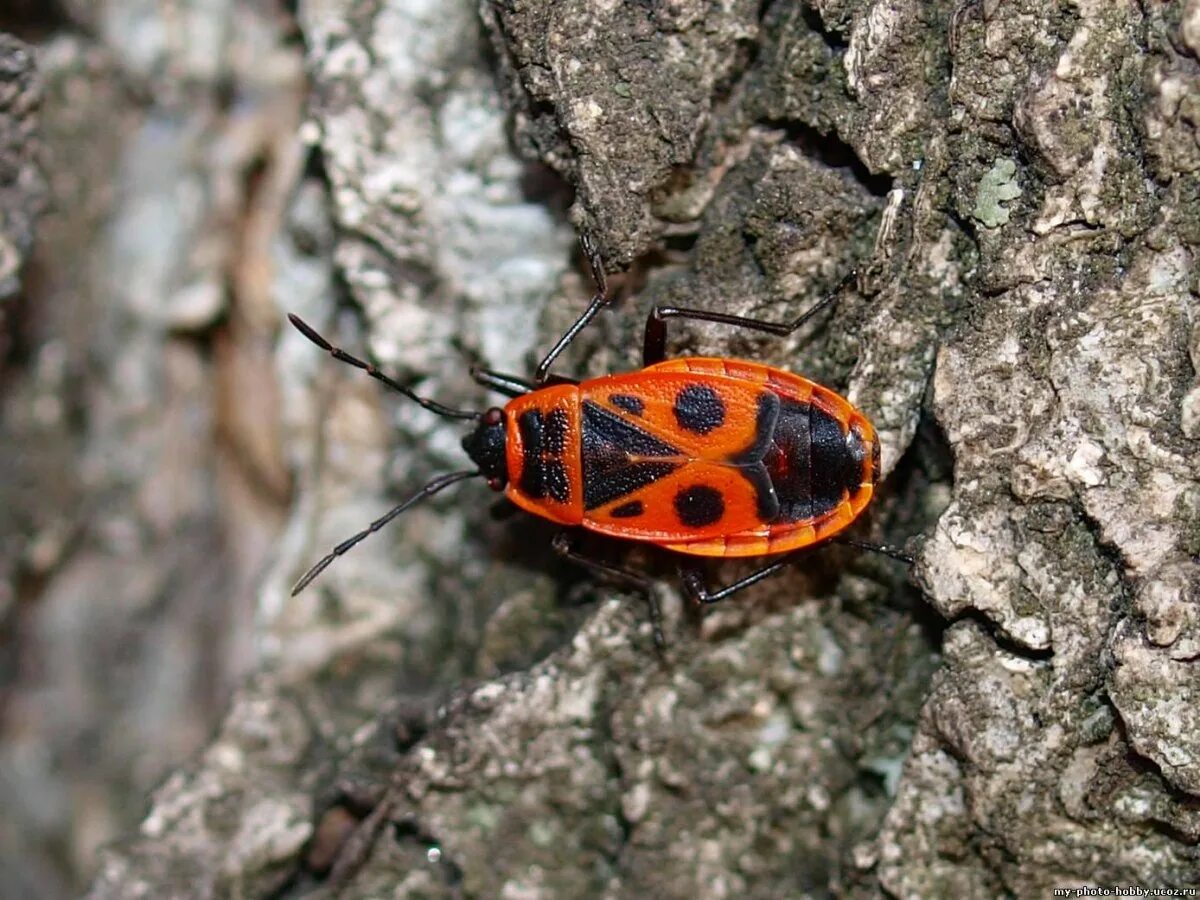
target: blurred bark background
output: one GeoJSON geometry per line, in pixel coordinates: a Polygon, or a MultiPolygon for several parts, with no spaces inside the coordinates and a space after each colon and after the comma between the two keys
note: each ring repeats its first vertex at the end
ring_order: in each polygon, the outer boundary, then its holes
{"type": "Polygon", "coordinates": [[[413,0],[25,0],[0,9],[0,800],[0,898],[261,897],[562,897],[1029,896],[1080,884],[1200,885],[1200,332],[1194,259],[1200,236],[1200,1],[682,0],[640,3],[413,0]],[[916,569],[835,547],[703,614],[679,601],[670,559],[597,541],[594,552],[663,576],[669,648],[655,655],[642,602],[549,558],[550,527],[523,517],[498,521],[483,486],[467,483],[419,507],[353,551],[297,599],[287,589],[312,561],[436,473],[461,466],[460,432],[326,356],[281,322],[290,310],[447,403],[478,404],[469,362],[521,373],[579,312],[591,289],[575,251],[577,229],[593,235],[618,278],[619,301],[559,364],[579,376],[637,366],[641,319],[654,302],[674,302],[786,320],[857,267],[859,287],[819,322],[783,342],[701,326],[678,329],[675,350],[745,356],[794,369],[846,392],[880,428],[888,479],[861,536],[914,544],[916,569]]]}

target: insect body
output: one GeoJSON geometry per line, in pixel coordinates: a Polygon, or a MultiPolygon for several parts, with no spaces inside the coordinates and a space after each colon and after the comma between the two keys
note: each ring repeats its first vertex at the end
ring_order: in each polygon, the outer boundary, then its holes
{"type": "MultiPolygon", "coordinates": [[[[332,345],[295,315],[288,318],[309,339],[336,358],[356,366],[440,416],[475,421],[462,446],[477,468],[443,475],[333,550],[300,579],[292,593],[300,592],[336,558],[420,500],[468,477],[481,477],[523,509],[562,525],[657,545],[690,557],[768,557],[773,561],[729,586],[710,592],[695,564],[681,566],[684,589],[699,602],[715,602],[779,570],[807,547],[833,538],[911,562],[902,553],[840,535],[868,506],[880,476],[880,445],[867,418],[837,393],[784,370],[734,359],[693,357],[665,360],[666,322],[674,317],[700,320],[779,335],[789,334],[834,300],[852,277],[791,323],[777,323],[697,309],[656,307],[646,321],[642,370],[579,382],[548,374],[551,363],[608,302],[602,266],[587,240],[583,242],[599,289],[586,310],[543,359],[531,381],[486,370],[472,372],[477,382],[511,397],[507,405],[478,412],[453,409],[417,395],[367,363],[332,345]]],[[[565,531],[553,544],[559,553],[597,572],[636,585],[650,596],[657,638],[661,642],[652,583],[643,575],[597,562],[575,551],[565,531]]]]}
{"type": "Polygon", "coordinates": [[[739,360],[691,357],[666,361],[632,373],[543,388],[517,397],[463,443],[485,476],[507,483],[505,494],[520,507],[555,522],[621,538],[651,542],[688,555],[741,557],[775,555],[821,542],[846,528],[870,502],[879,473],[879,443],[867,418],[834,392],[785,371],[739,360]]]}

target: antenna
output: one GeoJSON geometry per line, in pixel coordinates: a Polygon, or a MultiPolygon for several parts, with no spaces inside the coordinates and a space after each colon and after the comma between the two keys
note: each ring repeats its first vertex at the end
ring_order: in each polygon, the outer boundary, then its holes
{"type": "Polygon", "coordinates": [[[399,515],[422,500],[430,497],[456,482],[481,475],[480,471],[461,471],[440,476],[427,484],[416,493],[373,522],[365,529],[335,546],[333,550],[306,572],[296,584],[291,592],[291,596],[296,596],[327,568],[334,560],[348,551],[371,534],[379,530],[399,515]]]}
{"type": "Polygon", "coordinates": [[[481,412],[454,409],[418,395],[410,389],[400,384],[382,372],[375,366],[360,359],[331,344],[315,330],[294,313],[288,313],[288,319],[302,334],[317,346],[339,360],[365,371],[368,375],[416,402],[424,408],[440,416],[456,419],[475,420],[481,417],[481,412]]]}

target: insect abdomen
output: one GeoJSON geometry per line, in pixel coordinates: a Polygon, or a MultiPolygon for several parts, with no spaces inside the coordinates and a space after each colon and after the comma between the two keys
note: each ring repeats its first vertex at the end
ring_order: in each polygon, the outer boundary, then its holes
{"type": "Polygon", "coordinates": [[[864,481],[871,482],[870,452],[861,430],[852,427],[844,434],[839,420],[815,404],[786,400],[781,403],[769,449],[763,459],[778,501],[778,512],[769,521],[771,525],[797,522],[820,517],[835,509],[847,496],[856,493],[864,481]]]}

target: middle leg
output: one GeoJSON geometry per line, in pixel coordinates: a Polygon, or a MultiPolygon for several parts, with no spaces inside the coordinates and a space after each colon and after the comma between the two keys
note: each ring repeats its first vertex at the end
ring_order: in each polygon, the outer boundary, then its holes
{"type": "Polygon", "coordinates": [[[553,548],[559,556],[585,568],[600,577],[621,582],[642,593],[648,604],[655,645],[661,652],[665,647],[665,641],[662,625],[662,616],[656,591],[656,583],[648,575],[604,563],[581,554],[574,548],[571,535],[564,530],[555,536],[552,543],[553,548]]]}

